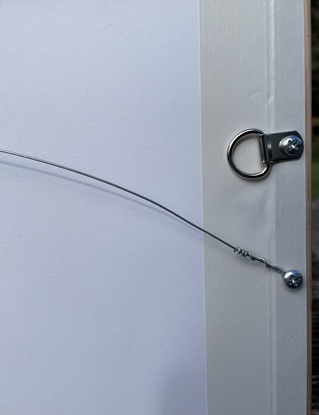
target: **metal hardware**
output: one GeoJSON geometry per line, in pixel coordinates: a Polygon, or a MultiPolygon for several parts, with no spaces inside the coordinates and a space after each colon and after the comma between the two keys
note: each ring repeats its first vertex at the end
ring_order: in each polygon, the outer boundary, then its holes
{"type": "Polygon", "coordinates": [[[271,265],[266,259],[262,257],[258,257],[254,256],[251,252],[243,249],[237,246],[234,250],[234,254],[235,253],[249,259],[252,261],[256,261],[262,264],[267,268],[271,269],[276,272],[282,275],[284,281],[288,288],[292,289],[297,288],[301,286],[303,282],[303,277],[299,271],[295,270],[291,270],[287,271],[276,265],[271,265]]]}
{"type": "Polygon", "coordinates": [[[272,165],[276,163],[300,158],[303,152],[304,147],[302,138],[297,131],[282,132],[266,135],[261,130],[255,129],[247,129],[238,134],[230,143],[227,152],[228,162],[235,173],[242,178],[254,180],[265,178],[270,173],[272,165]],[[258,139],[261,153],[261,160],[265,167],[260,172],[252,173],[248,173],[241,170],[235,165],[233,158],[235,151],[239,144],[252,135],[258,139]]]}
{"type": "MultiPolygon", "coordinates": [[[[233,252],[243,257],[248,258],[252,261],[257,261],[269,269],[281,274],[286,284],[290,288],[297,288],[302,284],[303,278],[299,272],[294,270],[286,271],[279,266],[270,264],[265,258],[254,256],[251,252],[235,246],[209,231],[192,222],[165,206],[141,194],[117,184],[101,178],[73,168],[35,157],[7,150],[0,149],[0,153],[6,154],[12,156],[30,160],[34,162],[45,164],[53,167],[74,173],[105,184],[120,190],[149,203],[176,217],[190,226],[198,230],[220,242],[233,250],[233,252]]],[[[260,130],[248,130],[255,133],[260,130]]],[[[269,168],[267,164],[266,169],[269,168]]]]}
{"type": "Polygon", "coordinates": [[[288,287],[293,289],[301,286],[303,282],[303,278],[299,271],[295,270],[289,270],[291,271],[286,271],[283,276],[285,282],[288,287]]]}
{"type": "Polygon", "coordinates": [[[290,156],[293,156],[301,154],[303,150],[303,144],[302,140],[299,136],[293,135],[284,138],[280,141],[279,146],[282,151],[286,154],[290,156]]]}

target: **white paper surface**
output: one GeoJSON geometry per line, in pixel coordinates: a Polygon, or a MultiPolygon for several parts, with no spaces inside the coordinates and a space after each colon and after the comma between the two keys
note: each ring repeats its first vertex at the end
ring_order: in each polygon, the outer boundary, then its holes
{"type": "MultiPolygon", "coordinates": [[[[206,413],[203,263],[202,237],[200,233],[146,204],[97,183],[45,166],[0,155],[1,192],[0,367],[0,414],[55,414],[200,415],[206,413]]],[[[68,165],[115,182],[151,197],[200,224],[202,215],[200,133],[199,52],[198,1],[65,1],[2,2],[0,31],[1,81],[1,147],[68,165]]]]}

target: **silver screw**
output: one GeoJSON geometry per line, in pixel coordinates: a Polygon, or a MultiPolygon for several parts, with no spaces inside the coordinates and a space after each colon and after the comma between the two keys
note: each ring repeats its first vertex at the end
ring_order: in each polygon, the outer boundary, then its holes
{"type": "Polygon", "coordinates": [[[302,151],[303,147],[303,142],[301,138],[297,136],[293,135],[291,135],[282,139],[279,144],[281,150],[286,154],[292,156],[299,154],[302,151]]]}
{"type": "Polygon", "coordinates": [[[303,281],[303,278],[299,271],[295,270],[289,270],[291,271],[286,271],[283,276],[285,282],[288,287],[293,289],[296,288],[297,288],[302,285],[303,281]]]}

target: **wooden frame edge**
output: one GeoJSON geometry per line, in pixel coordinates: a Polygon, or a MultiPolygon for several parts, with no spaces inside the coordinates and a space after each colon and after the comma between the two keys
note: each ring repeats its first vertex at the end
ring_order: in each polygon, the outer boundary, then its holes
{"type": "Polygon", "coordinates": [[[312,87],[311,50],[311,0],[304,0],[304,13],[305,35],[305,122],[306,158],[306,233],[307,243],[306,247],[307,257],[307,338],[307,414],[311,415],[312,405],[312,245],[311,218],[312,196],[312,172],[311,168],[312,156],[312,87]]]}

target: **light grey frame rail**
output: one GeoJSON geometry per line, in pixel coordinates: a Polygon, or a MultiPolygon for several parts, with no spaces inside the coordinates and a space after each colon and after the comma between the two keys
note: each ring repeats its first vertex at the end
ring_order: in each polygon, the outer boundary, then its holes
{"type": "Polygon", "coordinates": [[[300,269],[305,277],[305,284],[299,291],[288,290],[279,276],[243,258],[233,257],[209,240],[205,239],[205,259],[208,415],[217,414],[301,415],[311,411],[311,311],[310,174],[311,147],[310,110],[311,89],[310,82],[310,2],[294,0],[288,4],[284,1],[223,1],[201,0],[201,59],[204,227],[213,229],[229,241],[262,256],[283,267],[300,269]],[[234,175],[227,164],[226,150],[231,138],[246,128],[258,128],[268,133],[297,129],[306,141],[306,151],[299,163],[284,163],[275,167],[270,178],[254,183],[248,182],[234,175]]]}

